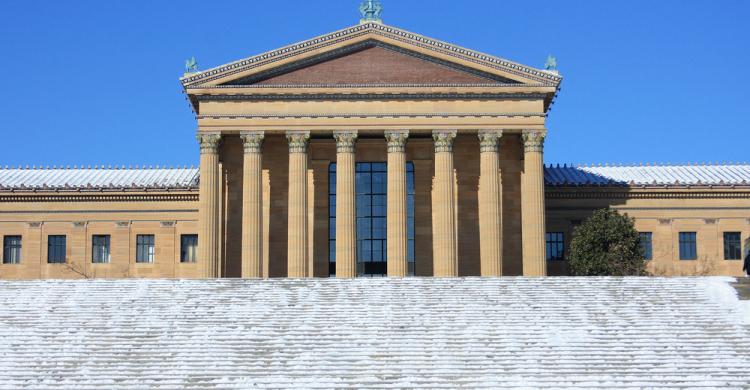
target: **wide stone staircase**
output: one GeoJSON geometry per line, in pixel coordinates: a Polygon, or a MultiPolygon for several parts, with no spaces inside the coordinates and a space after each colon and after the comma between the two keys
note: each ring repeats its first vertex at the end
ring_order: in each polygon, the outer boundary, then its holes
{"type": "Polygon", "coordinates": [[[750,388],[750,330],[730,278],[642,278],[359,279],[261,280],[109,280],[0,282],[0,389],[105,389],[386,388],[527,388],[531,389],[602,388],[750,388]]]}

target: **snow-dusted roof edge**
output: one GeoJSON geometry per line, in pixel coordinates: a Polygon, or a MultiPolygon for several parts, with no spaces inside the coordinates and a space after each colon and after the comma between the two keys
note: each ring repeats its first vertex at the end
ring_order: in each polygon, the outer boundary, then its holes
{"type": "MultiPolygon", "coordinates": [[[[52,191],[84,191],[173,190],[177,189],[196,190],[199,184],[199,170],[193,167],[171,168],[131,168],[106,166],[90,168],[0,168],[0,191],[31,191],[35,192],[52,191]]],[[[646,186],[750,186],[750,163],[730,163],[719,165],[619,165],[576,166],[565,164],[551,164],[545,166],[545,185],[554,187],[577,186],[605,186],[609,187],[646,186]]]]}
{"type": "Polygon", "coordinates": [[[563,77],[556,73],[525,65],[496,56],[480,52],[398,28],[380,23],[371,22],[352,26],[305,40],[273,50],[214,67],[181,77],[180,81],[184,88],[196,87],[210,81],[230,74],[244,71],[253,67],[255,63],[277,60],[295,54],[313,47],[318,48],[326,45],[333,40],[345,39],[355,34],[366,32],[372,32],[382,34],[392,34],[415,44],[424,45],[428,48],[472,59],[481,64],[500,68],[520,76],[538,80],[558,87],[563,77]]]}
{"type": "Polygon", "coordinates": [[[692,164],[674,165],[670,164],[622,165],[609,164],[587,165],[550,164],[545,166],[545,182],[547,186],[746,186],[750,186],[750,164],[744,163],[709,164],[692,164]]]}
{"type": "Polygon", "coordinates": [[[199,170],[193,167],[171,168],[151,168],[97,167],[91,168],[13,168],[0,169],[0,192],[7,191],[51,192],[70,191],[82,192],[93,191],[115,191],[194,190],[198,189],[199,179],[199,170]]]}

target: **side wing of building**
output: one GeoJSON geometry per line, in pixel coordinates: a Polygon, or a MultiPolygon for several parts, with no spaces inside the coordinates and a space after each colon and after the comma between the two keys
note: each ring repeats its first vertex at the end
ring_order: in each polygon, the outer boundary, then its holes
{"type": "Polygon", "coordinates": [[[200,275],[193,248],[197,241],[198,177],[197,169],[103,169],[0,169],[0,239],[3,249],[0,264],[0,279],[164,277],[194,277],[200,275]]]}
{"type": "Polygon", "coordinates": [[[648,262],[648,270],[655,275],[742,275],[743,260],[750,249],[750,165],[745,164],[725,165],[637,166],[574,167],[568,166],[551,166],[546,168],[547,246],[549,251],[559,251],[562,246],[562,256],[551,259],[548,252],[548,271],[552,274],[565,274],[571,239],[575,227],[596,209],[609,207],[634,218],[636,228],[641,235],[648,262]]]}

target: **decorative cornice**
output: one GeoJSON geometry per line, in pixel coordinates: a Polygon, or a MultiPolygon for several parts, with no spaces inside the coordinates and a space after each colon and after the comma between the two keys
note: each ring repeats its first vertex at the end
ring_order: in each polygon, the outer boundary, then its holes
{"type": "Polygon", "coordinates": [[[446,152],[452,152],[452,148],[453,142],[457,134],[457,130],[434,130],[432,134],[433,136],[435,151],[435,153],[446,152]]]}
{"type": "Polygon", "coordinates": [[[199,193],[181,194],[116,194],[106,194],[98,193],[82,194],[43,194],[21,195],[12,194],[8,195],[0,194],[0,203],[26,203],[49,202],[197,202],[199,199],[199,193]]]}
{"type": "Polygon", "coordinates": [[[513,84],[517,86],[522,86],[524,84],[511,79],[457,64],[453,62],[447,61],[407,49],[370,39],[365,41],[356,43],[332,50],[300,60],[278,66],[271,69],[232,81],[230,85],[251,85],[284,74],[291,72],[316,64],[338,58],[370,48],[374,47],[378,47],[407,56],[416,58],[446,68],[459,72],[472,75],[487,81],[486,83],[480,82],[476,84],[487,86],[492,86],[495,84],[513,84]]]}
{"type": "Polygon", "coordinates": [[[478,130],[478,136],[480,143],[480,152],[489,152],[494,153],[498,152],[499,147],[499,142],[503,134],[503,130],[478,130]]]}
{"type": "Polygon", "coordinates": [[[198,133],[196,136],[200,146],[200,154],[214,154],[218,153],[218,147],[221,140],[221,133],[198,133]]]}
{"type": "Polygon", "coordinates": [[[504,113],[451,113],[432,112],[428,113],[354,113],[332,114],[299,113],[283,114],[226,114],[196,115],[197,119],[294,119],[337,118],[431,118],[435,117],[448,118],[492,118],[525,117],[546,117],[546,113],[534,112],[504,113]]]}
{"type": "Polygon", "coordinates": [[[176,221],[160,221],[160,226],[164,228],[174,227],[176,225],[176,221]]]}
{"type": "Polygon", "coordinates": [[[544,143],[546,136],[546,132],[537,130],[524,130],[522,134],[522,138],[524,145],[524,152],[543,152],[544,143]]]}
{"type": "Polygon", "coordinates": [[[130,221],[116,221],[115,224],[116,227],[121,228],[125,228],[130,227],[131,223],[130,221]]]}
{"type": "MultiPolygon", "coordinates": [[[[548,84],[540,83],[528,83],[524,84],[512,83],[494,83],[490,84],[478,83],[386,83],[378,84],[366,83],[344,84],[268,84],[197,86],[187,88],[188,92],[192,92],[196,90],[252,89],[341,89],[384,88],[495,88],[519,88],[552,87],[548,84]]],[[[547,94],[541,93],[513,92],[499,92],[497,93],[474,93],[479,96],[511,96],[516,95],[534,97],[541,96],[546,98],[547,94]]],[[[459,97],[472,94],[471,92],[463,93],[450,92],[442,93],[420,93],[414,95],[431,95],[442,96],[454,94],[459,97]]],[[[200,100],[215,97],[219,98],[235,96],[254,96],[252,95],[221,95],[201,94],[195,96],[200,100]]],[[[382,96],[408,96],[413,95],[408,93],[383,93],[382,96]]],[[[362,97],[373,96],[380,96],[377,94],[363,94],[362,97]]],[[[344,94],[330,94],[337,97],[344,94]]],[[[348,96],[360,96],[355,93],[348,96]]],[[[274,93],[268,96],[276,96],[274,93]]]]}
{"type": "Polygon", "coordinates": [[[337,153],[354,153],[356,140],[358,136],[358,131],[348,131],[333,131],[333,137],[335,138],[337,147],[337,153]]]}
{"type": "Polygon", "coordinates": [[[655,191],[632,191],[626,187],[621,190],[593,189],[588,190],[581,188],[556,188],[547,186],[545,193],[545,199],[750,199],[750,191],[695,191],[697,192],[653,190],[655,191]]]}
{"type": "Polygon", "coordinates": [[[308,142],[310,137],[310,131],[287,131],[286,135],[289,145],[289,153],[306,153],[307,149],[308,142]]]}
{"type": "Polygon", "coordinates": [[[261,153],[262,149],[262,145],[264,138],[264,131],[244,131],[240,133],[240,136],[243,141],[244,153],[249,154],[257,154],[261,153]]]}
{"type": "Polygon", "coordinates": [[[210,82],[217,79],[244,72],[308,52],[317,51],[329,46],[364,35],[371,34],[388,38],[426,49],[459,59],[520,76],[533,81],[541,82],[556,86],[560,83],[562,77],[553,73],[527,67],[520,64],[435,40],[399,29],[376,23],[368,23],[355,26],[252,57],[234,62],[193,75],[181,78],[182,85],[186,87],[210,82]]]}
{"type": "Polygon", "coordinates": [[[409,134],[409,130],[391,130],[383,132],[387,142],[387,153],[402,153],[405,151],[405,147],[409,134]]]}
{"type": "Polygon", "coordinates": [[[42,227],[43,223],[44,222],[28,222],[28,227],[32,229],[38,229],[42,227]]]}
{"type": "Polygon", "coordinates": [[[88,222],[84,221],[74,221],[76,222],[72,222],[72,227],[75,228],[84,228],[87,226],[88,222]]]}

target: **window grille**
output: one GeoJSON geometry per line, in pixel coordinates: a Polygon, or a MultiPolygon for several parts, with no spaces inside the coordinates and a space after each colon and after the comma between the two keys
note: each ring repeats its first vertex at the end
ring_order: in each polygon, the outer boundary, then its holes
{"type": "Polygon", "coordinates": [[[181,235],[181,244],[180,261],[183,263],[195,263],[197,260],[197,255],[198,235],[181,235]]]}
{"type": "Polygon", "coordinates": [[[679,252],[680,260],[697,260],[697,234],[694,232],[679,232],[679,252]]]}
{"type": "Polygon", "coordinates": [[[153,263],[155,255],[155,240],[154,235],[136,235],[136,263],[153,263]]]}
{"type": "Polygon", "coordinates": [[[20,264],[21,260],[22,246],[22,236],[15,236],[4,236],[3,244],[3,264],[20,264]]]}
{"type": "Polygon", "coordinates": [[[57,263],[66,263],[66,235],[49,235],[48,238],[48,246],[47,257],[48,263],[52,264],[57,263]]]}
{"type": "Polygon", "coordinates": [[[110,263],[110,235],[92,235],[92,263],[110,263]]]}
{"type": "Polygon", "coordinates": [[[564,261],[565,244],[564,239],[564,232],[547,232],[546,235],[546,261],[564,261]]]}

